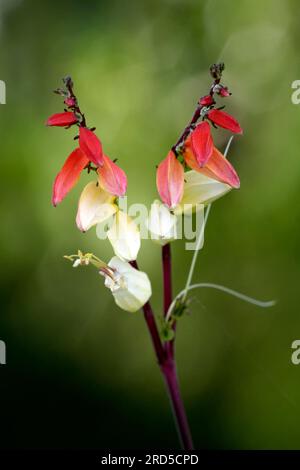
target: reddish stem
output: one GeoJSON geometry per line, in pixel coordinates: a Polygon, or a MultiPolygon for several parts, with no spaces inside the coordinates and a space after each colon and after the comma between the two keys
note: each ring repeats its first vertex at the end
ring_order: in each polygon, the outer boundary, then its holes
{"type": "Polygon", "coordinates": [[[162,253],[163,275],[164,297],[164,314],[166,315],[168,311],[170,305],[172,301],[172,283],[171,260],[171,247],[170,242],[162,247],[162,253]]]}
{"type": "Polygon", "coordinates": [[[175,423],[182,448],[185,450],[194,450],[193,442],[185,410],[180,392],[179,384],[177,375],[176,364],[175,360],[171,358],[161,367],[162,373],[164,377],[173,412],[175,423]]]}
{"type": "MultiPolygon", "coordinates": [[[[181,396],[179,386],[176,369],[176,363],[169,348],[165,348],[161,340],[150,301],[143,306],[144,317],[150,334],[157,359],[166,385],[167,391],[171,404],[175,423],[178,433],[181,445],[184,450],[193,450],[193,444],[190,431],[184,406],[181,396]]],[[[139,269],[136,261],[132,261],[131,264],[134,268],[139,269]]]]}
{"type": "MultiPolygon", "coordinates": [[[[169,243],[162,247],[162,256],[163,276],[164,298],[164,316],[166,317],[170,306],[172,302],[172,280],[171,257],[171,244],[169,243]]],[[[174,343],[175,338],[165,344],[165,348],[171,358],[174,358],[174,349],[175,341],[174,343]]],[[[175,333],[176,327],[176,323],[174,320],[172,327],[175,333]]]]}

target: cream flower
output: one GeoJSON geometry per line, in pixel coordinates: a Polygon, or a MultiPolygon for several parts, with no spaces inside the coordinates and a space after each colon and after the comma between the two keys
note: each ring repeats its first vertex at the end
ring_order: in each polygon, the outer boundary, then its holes
{"type": "Polygon", "coordinates": [[[150,281],[146,273],[140,271],[134,268],[128,263],[115,256],[110,261],[108,264],[108,269],[100,270],[101,274],[105,276],[105,286],[111,290],[116,303],[121,309],[131,312],[137,312],[148,301],[152,293],[150,281]]]}
{"type": "Polygon", "coordinates": [[[205,205],[209,204],[228,193],[232,188],[228,184],[222,183],[193,170],[192,170],[185,173],[184,177],[185,179],[183,196],[181,201],[174,211],[175,214],[180,214],[189,212],[191,208],[201,209],[205,205]]]}
{"type": "Polygon", "coordinates": [[[171,212],[169,208],[160,201],[156,200],[152,203],[148,219],[146,221],[146,226],[151,235],[151,239],[156,242],[163,246],[169,242],[177,238],[177,217],[171,212]]]}
{"type": "Polygon", "coordinates": [[[131,261],[136,260],[140,247],[141,243],[140,234],[139,230],[134,220],[121,210],[118,210],[114,217],[113,223],[110,229],[108,230],[107,235],[110,242],[116,255],[123,260],[127,261],[131,261]]]}
{"type": "Polygon", "coordinates": [[[108,220],[119,209],[114,203],[116,197],[102,189],[96,181],[92,181],[86,185],[82,192],[79,201],[76,222],[79,229],[84,232],[86,231],[94,225],[108,220]]]}

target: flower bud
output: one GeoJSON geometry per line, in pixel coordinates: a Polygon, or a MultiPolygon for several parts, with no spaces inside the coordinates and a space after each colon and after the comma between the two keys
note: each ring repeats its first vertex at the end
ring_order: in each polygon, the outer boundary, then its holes
{"type": "Polygon", "coordinates": [[[136,224],[128,215],[120,210],[118,210],[114,217],[114,220],[111,228],[107,231],[107,235],[110,242],[116,255],[120,258],[127,261],[131,261],[136,260],[140,248],[141,242],[140,237],[140,233],[136,224]]]}
{"type": "Polygon", "coordinates": [[[214,109],[210,111],[209,111],[207,115],[210,120],[215,124],[219,126],[232,132],[233,133],[240,134],[244,133],[238,122],[232,116],[225,112],[220,110],[214,109]]]}
{"type": "Polygon", "coordinates": [[[105,279],[105,286],[110,289],[117,305],[122,309],[129,312],[137,312],[148,301],[152,294],[150,281],[146,273],[140,271],[132,267],[129,263],[122,260],[117,257],[113,257],[108,264],[109,270],[100,271],[100,273],[104,275],[105,279]]]}
{"type": "Polygon", "coordinates": [[[71,153],[65,162],[61,170],[56,177],[53,188],[52,201],[53,205],[56,206],[63,200],[70,190],[74,187],[78,180],[82,171],[86,166],[89,162],[89,161],[83,152],[78,148],[71,153]]]}
{"type": "Polygon", "coordinates": [[[54,126],[63,127],[70,126],[78,122],[78,119],[76,115],[72,112],[64,112],[62,113],[53,114],[53,115],[49,117],[46,123],[47,126],[54,126]]]}
{"type": "Polygon", "coordinates": [[[101,187],[108,192],[117,196],[124,196],[126,192],[127,186],[127,178],[125,172],[108,157],[103,154],[103,165],[98,168],[99,182],[101,187]]]}
{"type": "Polygon", "coordinates": [[[96,135],[89,129],[85,127],[80,127],[79,132],[79,144],[82,151],[86,154],[87,158],[97,166],[101,166],[103,163],[103,156],[102,145],[100,141],[96,135]]]}
{"type": "Polygon", "coordinates": [[[176,157],[173,151],[170,151],[167,156],[159,165],[157,169],[156,179],[157,189],[162,201],[170,208],[175,208],[180,201],[183,193],[184,173],[183,167],[176,157]]]}
{"type": "Polygon", "coordinates": [[[213,105],[215,102],[212,96],[211,95],[207,95],[200,98],[199,103],[201,106],[206,107],[213,105]]]}
{"type": "Polygon", "coordinates": [[[214,145],[213,146],[213,141],[210,130],[210,125],[205,121],[198,124],[191,134],[191,142],[192,150],[200,166],[203,167],[207,161],[208,161],[212,154],[214,145]]]}
{"type": "Polygon", "coordinates": [[[231,95],[231,94],[228,89],[228,87],[221,85],[219,90],[218,93],[221,97],[227,97],[231,95]]]}
{"type": "Polygon", "coordinates": [[[64,102],[68,107],[72,107],[76,106],[76,100],[74,98],[68,97],[70,98],[66,98],[64,101],[64,102]]]}
{"type": "Polygon", "coordinates": [[[211,178],[221,182],[229,185],[234,188],[238,189],[240,186],[240,181],[238,176],[235,170],[229,161],[218,150],[214,147],[212,155],[204,166],[200,167],[198,162],[192,150],[190,136],[185,142],[183,154],[185,162],[190,168],[211,178]]]}

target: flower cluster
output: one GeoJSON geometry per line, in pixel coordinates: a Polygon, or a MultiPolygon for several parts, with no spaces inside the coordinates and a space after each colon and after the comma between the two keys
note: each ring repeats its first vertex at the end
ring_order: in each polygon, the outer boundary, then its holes
{"type": "MultiPolygon", "coordinates": [[[[118,305],[125,310],[136,311],[146,303],[151,295],[151,286],[147,275],[137,270],[135,262],[141,245],[140,233],[135,221],[119,208],[118,198],[125,195],[127,188],[127,177],[122,169],[104,153],[101,142],[95,133],[95,129],[87,126],[85,116],[80,109],[71,78],[66,76],[63,89],[59,88],[55,92],[64,98],[65,111],[52,115],[47,121],[47,126],[53,126],[76,129],[75,141],[79,144],[70,154],[56,178],[54,183],[52,201],[54,206],[60,203],[77,182],[83,170],[96,175],[96,179],[89,182],[82,191],[79,201],[76,222],[78,229],[85,232],[95,225],[110,220],[110,227],[106,234],[113,248],[115,256],[107,265],[91,254],[84,255],[80,252],[68,258],[74,261],[74,266],[94,264],[105,277],[105,286],[111,290],[118,305]]],[[[214,81],[209,93],[199,100],[193,118],[167,156],[157,167],[156,180],[158,192],[161,200],[155,200],[151,206],[149,215],[145,223],[152,239],[163,246],[177,238],[177,229],[179,218],[195,211],[204,210],[205,206],[224,195],[233,188],[239,188],[239,177],[231,164],[214,145],[211,128],[219,126],[236,134],[242,133],[241,127],[233,117],[216,107],[215,94],[223,98],[230,96],[228,88],[220,83],[222,69],[220,65],[212,67],[211,71],[214,81]]]]}
{"type": "MultiPolygon", "coordinates": [[[[210,128],[220,126],[234,134],[242,134],[242,130],[238,122],[230,115],[220,109],[215,108],[216,104],[214,97],[216,93],[223,98],[231,95],[227,87],[221,84],[220,80],[223,69],[223,64],[213,65],[211,71],[214,81],[209,94],[200,98],[196,111],[190,123],[185,129],[178,141],[169,152],[167,156],[158,166],[156,176],[157,189],[161,199],[167,209],[162,210],[162,217],[173,221],[172,228],[176,223],[176,219],[171,214],[183,214],[188,206],[198,207],[212,202],[225,194],[233,188],[239,189],[240,185],[239,177],[231,164],[215,146],[210,128]]],[[[174,229],[170,230],[170,224],[161,222],[160,241],[166,243],[174,238],[174,229]]],[[[153,218],[157,217],[155,210],[153,218]]]]}

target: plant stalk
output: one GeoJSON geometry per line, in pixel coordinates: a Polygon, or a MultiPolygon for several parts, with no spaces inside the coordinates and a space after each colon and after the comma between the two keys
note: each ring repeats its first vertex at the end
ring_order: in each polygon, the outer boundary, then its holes
{"type": "MultiPolygon", "coordinates": [[[[173,353],[174,353],[173,348],[165,347],[161,340],[152,308],[150,302],[147,302],[143,307],[144,316],[151,338],[158,363],[166,385],[167,393],[170,400],[171,406],[176,427],[181,445],[184,450],[193,450],[193,443],[184,406],[181,395],[179,385],[176,368],[176,364],[173,353]]],[[[172,302],[171,285],[171,268],[170,247],[165,252],[169,255],[162,259],[168,259],[168,267],[167,271],[170,275],[166,277],[168,288],[167,296],[165,293],[164,299],[168,298],[170,303],[172,302]]],[[[134,268],[139,269],[136,261],[132,261],[131,264],[134,268]]],[[[166,312],[167,312],[170,304],[169,303],[166,312]]],[[[166,345],[170,343],[169,341],[166,345]]]]}

